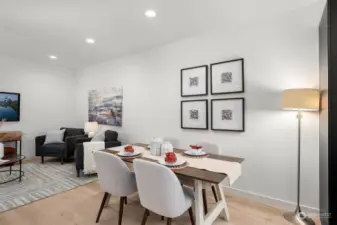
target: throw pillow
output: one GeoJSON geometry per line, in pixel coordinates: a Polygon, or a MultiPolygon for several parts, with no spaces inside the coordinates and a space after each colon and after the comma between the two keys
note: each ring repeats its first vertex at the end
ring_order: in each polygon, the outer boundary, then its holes
{"type": "Polygon", "coordinates": [[[63,140],[65,130],[54,130],[56,131],[51,131],[47,132],[46,136],[46,140],[45,140],[44,144],[55,143],[64,143],[63,140]]]}
{"type": "Polygon", "coordinates": [[[91,142],[94,142],[105,141],[105,132],[103,131],[99,131],[101,132],[97,132],[91,140],[91,142]]]}

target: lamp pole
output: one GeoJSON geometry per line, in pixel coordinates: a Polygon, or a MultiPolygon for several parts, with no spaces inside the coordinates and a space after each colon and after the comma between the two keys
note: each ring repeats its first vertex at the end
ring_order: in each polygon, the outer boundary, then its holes
{"type": "Polygon", "coordinates": [[[291,223],[297,225],[315,225],[315,222],[303,212],[302,211],[300,205],[300,181],[301,175],[300,177],[301,165],[301,123],[303,116],[301,112],[302,111],[298,111],[297,117],[298,121],[298,152],[297,167],[298,165],[297,172],[297,204],[295,212],[287,212],[283,214],[284,218],[291,223]]]}

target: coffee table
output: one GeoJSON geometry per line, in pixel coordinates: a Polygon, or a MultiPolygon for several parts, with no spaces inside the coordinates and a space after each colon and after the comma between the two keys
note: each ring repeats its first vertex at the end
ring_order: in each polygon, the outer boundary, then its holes
{"type": "Polygon", "coordinates": [[[14,172],[18,173],[18,175],[3,182],[0,182],[0,184],[3,184],[11,182],[17,180],[19,180],[20,183],[24,175],[24,171],[22,169],[22,159],[23,161],[26,157],[23,155],[14,155],[12,156],[2,157],[4,158],[0,159],[0,169],[5,167],[9,167],[9,169],[4,170],[0,170],[0,173],[9,173],[11,176],[12,172],[14,172]],[[17,163],[19,163],[19,169],[17,170],[18,169],[13,170],[12,167],[17,163]]]}

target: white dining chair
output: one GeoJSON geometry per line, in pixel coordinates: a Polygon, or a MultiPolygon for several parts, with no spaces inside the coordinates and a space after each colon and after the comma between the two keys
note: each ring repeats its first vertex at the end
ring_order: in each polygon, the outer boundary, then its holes
{"type": "Polygon", "coordinates": [[[145,225],[150,212],[150,211],[167,218],[167,225],[171,225],[172,219],[180,216],[188,210],[192,225],[194,225],[194,219],[192,207],[194,199],[194,194],[192,190],[181,186],[180,182],[175,174],[168,168],[157,163],[139,159],[135,159],[134,162],[134,169],[136,176],[138,191],[141,205],[145,208],[144,217],[143,215],[142,225],[145,225]]]}
{"type": "Polygon", "coordinates": [[[96,165],[96,170],[101,188],[105,193],[97,216],[96,223],[98,223],[103,209],[107,201],[111,195],[120,197],[120,200],[118,225],[122,224],[123,209],[126,202],[127,196],[137,192],[137,188],[135,176],[129,169],[125,163],[118,157],[112,154],[107,153],[100,151],[94,152],[94,158],[96,165]]]}
{"type": "MultiPolygon", "coordinates": [[[[199,145],[203,147],[203,151],[209,154],[218,155],[220,154],[220,150],[218,146],[218,145],[207,142],[200,142],[196,144],[199,145]]],[[[203,201],[204,211],[206,215],[208,213],[207,198],[206,189],[205,186],[202,190],[203,201]]],[[[187,179],[184,177],[180,178],[182,184],[192,187],[194,186],[194,181],[189,179],[187,179]]],[[[216,192],[215,186],[211,184],[211,188],[216,202],[218,202],[218,198],[216,192]]]]}

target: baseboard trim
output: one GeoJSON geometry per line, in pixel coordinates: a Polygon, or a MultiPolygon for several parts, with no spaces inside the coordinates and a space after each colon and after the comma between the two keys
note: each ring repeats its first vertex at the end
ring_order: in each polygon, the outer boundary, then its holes
{"type": "MultiPolygon", "coordinates": [[[[286,210],[290,210],[291,211],[295,210],[296,206],[296,203],[270,197],[247,191],[226,186],[224,186],[224,190],[234,195],[241,196],[254,200],[258,201],[265,204],[269,205],[286,210]]],[[[318,215],[319,213],[319,209],[313,207],[302,205],[301,204],[301,209],[308,214],[313,215],[311,216],[318,215]]]]}

